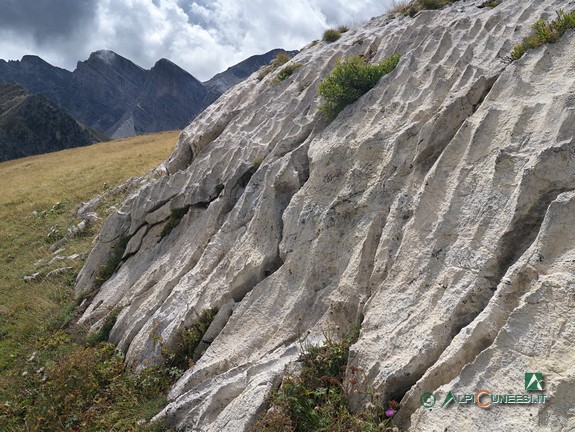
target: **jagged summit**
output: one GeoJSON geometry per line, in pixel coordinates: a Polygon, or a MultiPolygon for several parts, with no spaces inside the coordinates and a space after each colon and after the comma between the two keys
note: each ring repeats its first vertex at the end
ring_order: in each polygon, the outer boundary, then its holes
{"type": "Polygon", "coordinates": [[[163,76],[172,79],[174,83],[183,82],[192,83],[198,87],[203,87],[201,82],[194,77],[188,72],[179,66],[168,59],[163,58],[158,60],[151,69],[151,73],[159,76],[163,76]]]}
{"type": "Polygon", "coordinates": [[[20,61],[20,63],[24,65],[43,66],[49,66],[49,64],[40,57],[35,55],[24,55],[20,61]]]}
{"type": "Polygon", "coordinates": [[[148,71],[124,57],[110,50],[101,50],[91,53],[88,59],[77,63],[76,69],[72,72],[52,66],[38,56],[24,56],[21,61],[0,61],[0,83],[19,83],[34,92],[42,94],[65,110],[76,119],[103,134],[116,138],[145,133],[167,130],[182,129],[200,112],[229,88],[242,80],[275,57],[277,50],[244,61],[204,84],[169,59],[161,59],[148,71]]]}
{"type": "Polygon", "coordinates": [[[105,221],[99,239],[77,281],[78,294],[92,294],[80,322],[98,330],[113,311],[121,310],[109,337],[125,353],[128,364],[139,366],[163,361],[163,350],[176,345],[180,333],[210,308],[219,310],[205,340],[205,352],[172,388],[169,405],[158,415],[173,427],[196,431],[247,431],[259,413],[267,409],[266,398],[287,367],[296,368],[302,345],[322,342],[325,337],[361,324],[358,341],[351,347],[348,365],[361,373],[368,391],[350,394],[353,409],[362,409],[372,394],[401,403],[395,422],[412,431],[538,430],[571,431],[575,424],[570,396],[575,392],[575,301],[575,162],[574,151],[575,37],[570,31],[556,43],[531,50],[515,63],[505,59],[538,19],[572,7],[572,2],[505,0],[493,8],[482,7],[484,0],[459,1],[440,10],[421,11],[412,16],[380,17],[343,34],[337,42],[310,45],[290,61],[302,64],[287,79],[277,82],[277,70],[259,81],[255,76],[234,87],[196,118],[185,130],[165,167],[168,174],[144,186],[105,221]],[[341,57],[360,55],[377,63],[398,52],[402,55],[397,68],[329,123],[318,110],[318,86],[341,57]],[[542,372],[548,404],[500,404],[487,410],[478,406],[422,407],[422,395],[431,391],[441,401],[448,395],[475,394],[484,388],[499,396],[525,394],[525,372],[542,372]],[[95,287],[97,271],[120,245],[126,245],[120,267],[100,288],[95,287]]]}
{"type": "Polygon", "coordinates": [[[109,65],[113,65],[116,62],[123,58],[114,52],[110,50],[99,50],[92,53],[89,58],[88,61],[92,60],[93,61],[97,59],[109,65]]]}
{"type": "Polygon", "coordinates": [[[108,50],[99,50],[99,51],[92,52],[87,60],[78,62],[75,72],[79,70],[84,65],[88,65],[95,68],[100,68],[104,65],[113,70],[120,72],[123,70],[129,71],[129,73],[136,75],[145,75],[146,70],[124,57],[119,55],[112,51],[108,50]]]}

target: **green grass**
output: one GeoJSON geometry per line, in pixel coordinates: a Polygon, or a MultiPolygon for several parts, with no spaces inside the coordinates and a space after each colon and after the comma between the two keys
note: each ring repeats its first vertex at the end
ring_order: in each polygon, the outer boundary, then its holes
{"type": "Polygon", "coordinates": [[[396,54],[378,64],[370,65],[361,57],[357,56],[350,59],[346,57],[343,61],[338,61],[331,73],[319,86],[319,93],[323,100],[323,104],[318,108],[326,117],[332,119],[344,108],[358,99],[364,94],[375,86],[381,77],[394,70],[400,59],[400,54],[396,54]]]}
{"type": "Polygon", "coordinates": [[[289,78],[295,71],[296,70],[302,66],[302,63],[293,63],[287,66],[286,66],[280,70],[275,79],[275,82],[281,82],[289,78]]]}
{"type": "Polygon", "coordinates": [[[487,0],[478,7],[481,8],[494,8],[501,4],[502,2],[502,0],[487,0]]]}
{"type": "MultiPolygon", "coordinates": [[[[73,287],[76,275],[82,265],[81,261],[62,261],[43,267],[34,266],[41,259],[47,262],[54,257],[49,247],[66,233],[67,228],[78,223],[75,212],[79,205],[135,175],[142,175],[168,157],[173,149],[179,132],[170,132],[109,142],[1,163],[0,168],[3,184],[0,193],[0,261],[2,268],[0,275],[0,424],[6,431],[136,430],[135,422],[156,413],[165,402],[164,392],[167,369],[150,370],[146,376],[138,376],[133,372],[123,370],[123,363],[113,349],[94,340],[92,348],[87,344],[86,331],[71,323],[76,316],[73,287]],[[50,270],[65,266],[73,267],[70,272],[51,278],[44,277],[50,270]],[[40,272],[36,281],[25,283],[23,276],[40,272]]],[[[64,244],[63,256],[89,252],[101,220],[82,235],[74,237],[64,244]]],[[[108,197],[107,205],[116,205],[123,200],[124,194],[108,197]]],[[[106,339],[113,322],[113,312],[108,323],[102,330],[101,339],[106,339]]],[[[103,219],[108,212],[104,208],[97,210],[103,219]]]]}
{"type": "Polygon", "coordinates": [[[182,371],[158,367],[150,367],[138,373],[131,371],[125,371],[123,358],[111,344],[101,343],[94,347],[73,346],[70,342],[64,340],[58,344],[44,350],[37,360],[28,363],[26,374],[20,380],[20,386],[15,390],[13,395],[0,406],[0,424],[13,431],[27,430],[32,431],[123,431],[147,430],[137,426],[136,422],[141,419],[148,420],[166,405],[165,393],[174,380],[181,375],[182,371]]]}
{"type": "Polygon", "coordinates": [[[191,364],[199,358],[203,353],[197,353],[196,358],[194,355],[212,321],[217,313],[217,309],[207,309],[202,312],[197,319],[193,321],[191,325],[186,327],[179,333],[174,347],[164,352],[166,363],[169,367],[174,367],[185,370],[189,368],[191,364]]]}
{"type": "Polygon", "coordinates": [[[324,31],[322,38],[323,41],[329,43],[337,41],[341,36],[341,32],[337,29],[328,29],[324,31]]]}
{"type": "Polygon", "coordinates": [[[536,48],[546,44],[557,42],[564,34],[567,30],[575,28],[575,11],[566,14],[563,10],[558,10],[556,19],[550,22],[540,19],[533,24],[531,33],[520,43],[513,48],[511,55],[511,60],[517,60],[523,56],[528,50],[536,48]]]}
{"type": "Polygon", "coordinates": [[[398,409],[399,405],[392,400],[386,405],[371,391],[364,374],[357,368],[347,366],[350,345],[357,337],[350,336],[338,341],[328,339],[323,346],[307,346],[300,358],[301,371],[283,376],[281,386],[270,397],[270,408],[256,422],[250,432],[296,432],[333,431],[368,432],[385,431],[392,427],[392,420],[385,415],[385,405],[398,409]],[[352,413],[349,408],[349,398],[351,394],[359,395],[369,400],[368,408],[363,413],[352,413]]]}
{"type": "Polygon", "coordinates": [[[258,76],[258,80],[263,80],[267,75],[276,70],[281,66],[288,62],[290,58],[288,54],[284,52],[281,52],[276,55],[276,57],[269,65],[264,67],[259,71],[258,76]]]}
{"type": "Polygon", "coordinates": [[[397,2],[390,12],[393,14],[401,14],[407,16],[414,16],[419,12],[423,10],[435,10],[440,9],[445,6],[455,3],[458,0],[415,0],[408,2],[397,2]]]}

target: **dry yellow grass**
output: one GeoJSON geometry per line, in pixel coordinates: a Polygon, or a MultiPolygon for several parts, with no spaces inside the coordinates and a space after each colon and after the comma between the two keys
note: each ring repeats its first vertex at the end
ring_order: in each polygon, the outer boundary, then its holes
{"type": "Polygon", "coordinates": [[[179,131],[172,131],[123,139],[31,157],[0,163],[0,177],[2,186],[0,190],[0,205],[4,216],[4,207],[12,205],[24,205],[29,207],[58,202],[64,198],[71,199],[85,199],[102,191],[103,184],[115,185],[134,175],[141,175],[167,158],[175,146],[179,131]]]}
{"type": "MultiPolygon", "coordinates": [[[[140,176],[155,167],[169,156],[175,145],[179,132],[173,131],[119,140],[1,163],[0,164],[0,380],[2,371],[10,368],[23,355],[28,355],[36,340],[46,332],[45,327],[52,325],[60,319],[65,309],[72,313],[71,294],[75,275],[81,266],[81,262],[66,262],[42,269],[35,266],[36,260],[53,258],[48,247],[66,231],[67,227],[78,222],[75,217],[75,210],[81,202],[89,200],[109,187],[113,187],[133,176],[140,176]],[[53,279],[29,283],[24,282],[23,276],[39,271],[44,273],[58,265],[74,267],[70,273],[53,279]],[[48,238],[49,231],[55,232],[48,238]]],[[[87,235],[66,244],[63,255],[89,252],[97,226],[87,235]]]]}

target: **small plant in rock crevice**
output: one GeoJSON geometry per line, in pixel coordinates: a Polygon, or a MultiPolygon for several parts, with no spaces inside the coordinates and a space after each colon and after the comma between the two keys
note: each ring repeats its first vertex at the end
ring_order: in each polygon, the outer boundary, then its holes
{"type": "Polygon", "coordinates": [[[291,76],[295,71],[303,65],[302,63],[295,63],[286,66],[280,70],[275,79],[275,82],[281,82],[285,80],[291,76]]]}
{"type": "Polygon", "coordinates": [[[262,80],[269,74],[285,64],[291,59],[289,55],[285,52],[281,52],[276,55],[276,57],[269,65],[264,67],[259,71],[257,79],[260,81],[262,80]]]}
{"type": "Polygon", "coordinates": [[[548,22],[541,18],[533,24],[531,34],[524,38],[522,42],[516,45],[513,49],[511,55],[511,60],[517,60],[523,56],[528,50],[550,43],[555,43],[562,37],[567,30],[571,29],[575,29],[575,11],[567,13],[560,9],[555,20],[548,22]]]}
{"type": "Polygon", "coordinates": [[[339,342],[328,338],[323,346],[307,346],[300,356],[301,371],[285,375],[280,386],[270,397],[271,406],[253,425],[251,432],[285,432],[340,431],[361,432],[393,430],[391,417],[398,411],[400,405],[393,401],[388,402],[386,409],[373,393],[367,394],[366,378],[358,368],[347,366],[350,345],[356,338],[346,337],[339,342]],[[353,413],[349,410],[348,398],[353,393],[360,393],[371,400],[362,413],[353,413]]]}
{"type": "Polygon", "coordinates": [[[393,71],[399,62],[400,58],[400,54],[396,54],[378,64],[372,65],[368,64],[364,58],[358,56],[338,61],[331,73],[319,86],[319,93],[323,100],[323,104],[319,106],[319,110],[328,118],[332,119],[348,105],[356,101],[364,94],[375,86],[380,78],[393,71]]]}
{"type": "Polygon", "coordinates": [[[194,354],[217,313],[217,309],[206,309],[188,326],[181,330],[177,336],[172,349],[162,349],[166,362],[166,366],[170,368],[176,368],[184,370],[188,369],[194,360],[194,354]]]}
{"type": "Polygon", "coordinates": [[[403,15],[413,17],[419,12],[423,10],[435,10],[440,9],[445,6],[454,3],[459,0],[413,0],[413,1],[406,3],[401,2],[399,3],[396,2],[391,11],[392,14],[399,13],[403,15]]]}
{"type": "Polygon", "coordinates": [[[98,288],[111,277],[121,264],[123,256],[130,238],[131,237],[124,236],[119,239],[110,252],[107,259],[105,263],[100,266],[96,274],[95,281],[96,288],[98,288]]]}
{"type": "Polygon", "coordinates": [[[163,238],[169,235],[174,228],[178,226],[183,218],[187,213],[190,207],[191,206],[186,206],[186,207],[174,209],[172,211],[169,218],[165,224],[160,234],[160,238],[163,238]]]}
{"type": "Polygon", "coordinates": [[[478,7],[481,8],[494,8],[501,4],[502,2],[502,0],[487,0],[478,7]]]}
{"type": "Polygon", "coordinates": [[[107,342],[109,338],[110,333],[114,326],[121,311],[121,308],[116,308],[109,313],[105,320],[101,328],[96,332],[88,336],[87,341],[88,345],[94,346],[101,342],[107,342]]]}

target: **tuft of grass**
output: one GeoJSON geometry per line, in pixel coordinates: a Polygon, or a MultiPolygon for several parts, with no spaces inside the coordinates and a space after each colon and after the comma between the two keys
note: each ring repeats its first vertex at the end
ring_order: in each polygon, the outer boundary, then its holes
{"type": "Polygon", "coordinates": [[[276,56],[275,61],[278,66],[282,65],[286,63],[290,60],[290,58],[288,54],[284,52],[279,52],[276,56]]]}
{"type": "Polygon", "coordinates": [[[338,25],[337,31],[342,34],[345,33],[351,29],[348,26],[344,25],[340,25],[339,27],[338,25]]]}
{"type": "Polygon", "coordinates": [[[252,172],[252,174],[256,172],[259,168],[263,162],[263,158],[256,158],[251,165],[250,169],[252,172]]]}
{"type": "Polygon", "coordinates": [[[501,4],[502,2],[502,0],[487,0],[479,6],[477,7],[482,8],[494,8],[501,4]]]}
{"type": "Polygon", "coordinates": [[[178,335],[175,343],[173,349],[164,349],[163,351],[167,367],[172,368],[176,368],[184,370],[188,369],[193,362],[197,361],[203,352],[197,353],[196,352],[207,330],[211,324],[214,318],[217,313],[217,309],[208,309],[201,312],[198,318],[192,322],[190,326],[184,328],[178,335]]]}
{"type": "Polygon", "coordinates": [[[381,63],[373,65],[368,64],[364,58],[357,56],[350,59],[346,57],[343,61],[338,61],[331,73],[319,86],[319,93],[325,102],[318,108],[326,117],[332,119],[344,108],[358,99],[364,94],[375,86],[380,78],[393,71],[399,62],[400,58],[400,54],[398,53],[385,60],[381,63]]]}
{"type": "MultiPolygon", "coordinates": [[[[300,356],[301,371],[284,376],[281,385],[270,397],[270,408],[256,422],[250,432],[325,431],[344,431],[358,432],[391,430],[392,422],[385,414],[384,406],[367,386],[365,376],[358,368],[347,365],[350,346],[356,338],[349,336],[337,341],[328,338],[323,346],[308,345],[300,356]],[[369,408],[361,413],[352,413],[349,408],[349,397],[353,394],[370,398],[369,408]]],[[[391,400],[388,405],[396,411],[400,406],[391,400]]]]}
{"type": "Polygon", "coordinates": [[[391,14],[399,13],[403,15],[412,17],[422,10],[435,10],[440,9],[445,6],[454,3],[459,0],[413,0],[407,3],[405,2],[395,2],[391,9],[391,14]]]}
{"type": "Polygon", "coordinates": [[[276,70],[281,66],[287,63],[290,59],[289,55],[285,52],[281,52],[276,55],[276,57],[269,65],[262,68],[258,74],[257,80],[262,81],[267,75],[276,70]]]}
{"type": "Polygon", "coordinates": [[[94,346],[101,342],[107,342],[109,338],[110,333],[114,326],[121,311],[121,308],[116,308],[109,313],[104,322],[100,330],[88,336],[86,343],[91,346],[94,346]]]}
{"type": "Polygon", "coordinates": [[[275,82],[281,82],[285,80],[291,76],[294,72],[296,70],[302,66],[304,64],[300,63],[293,63],[287,66],[286,66],[280,70],[275,79],[275,82]]]}
{"type": "Polygon", "coordinates": [[[419,0],[419,3],[422,9],[433,10],[439,9],[446,5],[448,5],[454,3],[454,1],[452,0],[419,0]]]}
{"type": "Polygon", "coordinates": [[[341,36],[341,32],[336,29],[329,29],[324,31],[322,38],[323,41],[329,43],[337,41],[341,36]]]}
{"type": "Polygon", "coordinates": [[[558,10],[556,20],[548,22],[541,18],[533,24],[531,34],[524,38],[523,41],[514,47],[511,54],[511,59],[514,61],[519,59],[529,50],[550,43],[555,43],[562,37],[567,30],[575,28],[575,11],[566,14],[563,10],[558,10]]]}

